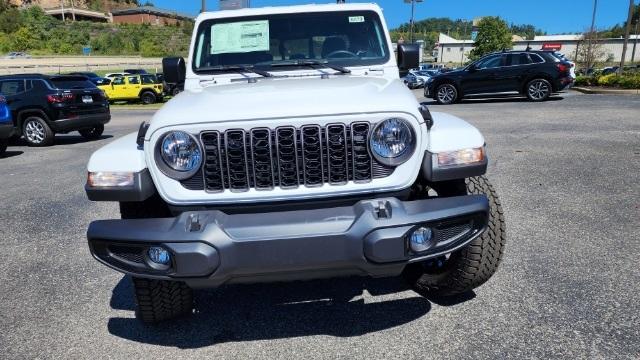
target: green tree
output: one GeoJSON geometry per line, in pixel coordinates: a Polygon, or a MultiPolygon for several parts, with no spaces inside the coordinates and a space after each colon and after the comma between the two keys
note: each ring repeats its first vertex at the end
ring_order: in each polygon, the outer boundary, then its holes
{"type": "Polygon", "coordinates": [[[512,35],[509,30],[507,23],[498,17],[485,17],[478,23],[478,34],[474,44],[475,48],[470,53],[469,57],[471,60],[475,60],[488,53],[512,48],[512,35]]]}

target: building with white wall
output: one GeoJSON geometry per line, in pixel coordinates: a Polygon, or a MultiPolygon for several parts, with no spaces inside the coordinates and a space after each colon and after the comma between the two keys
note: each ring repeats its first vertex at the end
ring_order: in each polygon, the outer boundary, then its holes
{"type": "MultiPolygon", "coordinates": [[[[514,39],[513,46],[513,50],[525,50],[528,46],[534,50],[555,50],[560,52],[571,59],[576,59],[579,47],[584,45],[581,33],[573,35],[560,35],[538,36],[531,40],[518,39],[514,39]]],[[[472,40],[459,40],[441,33],[434,51],[435,62],[457,65],[467,63],[469,52],[474,48],[472,40]]],[[[622,53],[624,38],[599,39],[605,56],[598,61],[607,61],[620,62],[622,57],[622,53]]],[[[631,35],[627,50],[626,58],[626,62],[631,61],[634,42],[638,41],[635,52],[634,61],[640,62],[640,35],[631,35]]]]}

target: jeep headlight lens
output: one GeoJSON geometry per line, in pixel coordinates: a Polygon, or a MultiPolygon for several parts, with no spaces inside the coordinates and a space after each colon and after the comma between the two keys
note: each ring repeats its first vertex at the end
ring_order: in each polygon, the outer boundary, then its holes
{"type": "Polygon", "coordinates": [[[196,139],[188,133],[181,131],[173,131],[166,134],[162,137],[159,149],[160,154],[163,161],[169,169],[178,173],[168,172],[164,172],[169,176],[175,178],[184,178],[198,170],[202,162],[202,151],[196,139]]]}
{"type": "Polygon", "coordinates": [[[370,145],[372,152],[378,161],[384,164],[394,166],[399,165],[408,159],[414,151],[414,133],[409,123],[403,119],[395,118],[390,118],[376,125],[371,136],[370,145]]]}

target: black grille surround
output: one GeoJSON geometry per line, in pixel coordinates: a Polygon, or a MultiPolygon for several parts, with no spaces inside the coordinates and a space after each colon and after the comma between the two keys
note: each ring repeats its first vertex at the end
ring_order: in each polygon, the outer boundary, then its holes
{"type": "Polygon", "coordinates": [[[312,124],[298,127],[290,126],[283,126],[275,128],[257,127],[249,130],[237,129],[230,129],[223,131],[201,131],[200,138],[204,153],[203,169],[190,178],[181,181],[182,186],[190,190],[204,190],[209,193],[218,193],[227,190],[234,192],[245,192],[251,189],[268,191],[275,188],[292,189],[301,187],[317,187],[325,184],[344,185],[350,182],[359,183],[368,183],[375,179],[391,176],[395,168],[378,163],[371,154],[369,148],[369,138],[373,125],[368,122],[355,122],[348,125],[341,123],[333,123],[323,126],[312,124]]]}

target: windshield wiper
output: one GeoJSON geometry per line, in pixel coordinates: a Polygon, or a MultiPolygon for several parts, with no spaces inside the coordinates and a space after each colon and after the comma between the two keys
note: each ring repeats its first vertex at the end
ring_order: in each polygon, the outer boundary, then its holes
{"type": "Polygon", "coordinates": [[[343,74],[347,74],[351,73],[351,70],[344,68],[344,67],[328,63],[328,61],[306,60],[297,60],[293,61],[275,62],[267,64],[273,67],[301,66],[309,66],[317,70],[316,66],[320,66],[334,70],[339,72],[343,74]]]}
{"type": "Polygon", "coordinates": [[[198,71],[205,71],[203,72],[212,71],[234,71],[242,73],[242,72],[253,73],[260,75],[264,77],[273,77],[274,75],[266,71],[261,70],[257,69],[252,66],[236,65],[220,65],[216,66],[204,67],[198,69],[198,71]]]}

